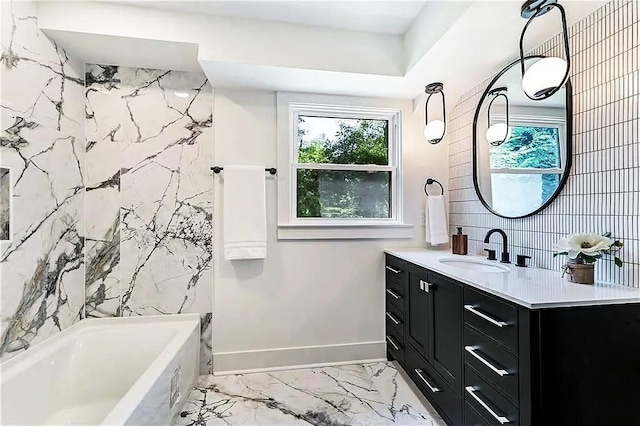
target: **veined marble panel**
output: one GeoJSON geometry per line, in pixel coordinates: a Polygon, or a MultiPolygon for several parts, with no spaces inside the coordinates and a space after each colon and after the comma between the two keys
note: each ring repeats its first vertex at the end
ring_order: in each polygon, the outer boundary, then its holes
{"type": "Polygon", "coordinates": [[[391,363],[374,363],[250,374],[219,376],[201,376],[178,419],[177,425],[194,426],[227,425],[307,425],[328,426],[351,425],[419,425],[442,426],[446,425],[432,407],[423,405],[391,363]]]}
{"type": "Polygon", "coordinates": [[[200,365],[200,374],[213,374],[213,364],[212,331],[212,313],[207,313],[201,316],[201,327],[200,334],[201,338],[200,365]]]}
{"type": "Polygon", "coordinates": [[[10,206],[11,198],[11,188],[10,169],[4,167],[0,167],[0,241],[6,241],[10,240],[11,234],[10,224],[11,220],[11,210],[10,206]]]}
{"type": "Polygon", "coordinates": [[[83,88],[82,65],[71,60],[63,50],[38,30],[35,4],[31,2],[2,2],[2,55],[0,59],[2,124],[0,139],[0,164],[13,170],[13,219],[12,242],[0,243],[0,264],[2,328],[0,356],[4,359],[57,332],[79,320],[84,302],[84,178],[83,174],[84,146],[82,130],[83,88]]]}
{"type": "Polygon", "coordinates": [[[121,205],[120,182],[120,170],[122,146],[133,133],[131,122],[122,106],[118,90],[119,79],[115,78],[118,67],[108,66],[86,65],[85,74],[86,87],[85,96],[86,173],[87,257],[86,284],[86,302],[85,311],[87,317],[107,317],[120,315],[121,288],[120,271],[120,213],[121,205]],[[93,108],[93,102],[99,107],[101,112],[98,118],[93,108]]]}
{"type": "Polygon", "coordinates": [[[87,246],[87,316],[151,315],[169,313],[201,313],[203,320],[203,373],[211,369],[212,253],[212,215],[213,183],[211,173],[213,143],[212,120],[213,97],[211,88],[203,74],[101,65],[86,65],[86,84],[87,246]]]}

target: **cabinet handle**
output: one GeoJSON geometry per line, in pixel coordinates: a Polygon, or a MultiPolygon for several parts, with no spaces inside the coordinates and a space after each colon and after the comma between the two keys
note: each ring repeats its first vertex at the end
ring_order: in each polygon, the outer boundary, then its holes
{"type": "Polygon", "coordinates": [[[386,339],[393,347],[396,351],[399,351],[401,348],[395,343],[391,337],[387,335],[386,338],[386,339]]]}
{"type": "Polygon", "coordinates": [[[420,281],[420,289],[428,293],[430,292],[430,288],[431,288],[435,285],[432,283],[421,280],[420,281]]]}
{"type": "Polygon", "coordinates": [[[420,369],[414,369],[415,372],[419,377],[428,387],[431,391],[433,393],[441,392],[440,391],[440,389],[431,385],[425,378],[422,374],[422,370],[420,369]]]}
{"type": "Polygon", "coordinates": [[[398,274],[402,272],[403,271],[399,270],[393,268],[389,266],[385,266],[386,269],[396,274],[398,274]]]}
{"type": "Polygon", "coordinates": [[[465,309],[484,319],[489,322],[499,327],[502,327],[510,325],[509,324],[503,321],[497,320],[475,309],[476,308],[472,305],[464,305],[464,309],[465,309]]]}
{"type": "Polygon", "coordinates": [[[512,422],[508,418],[500,415],[495,412],[481,399],[475,394],[476,390],[473,386],[466,386],[465,389],[484,409],[501,424],[507,424],[512,422]]]}
{"type": "Polygon", "coordinates": [[[386,292],[390,294],[390,295],[396,299],[400,299],[402,297],[400,296],[391,290],[390,289],[386,289],[386,292]]]}
{"type": "Polygon", "coordinates": [[[503,369],[496,367],[489,362],[481,356],[476,352],[477,348],[470,346],[465,346],[465,350],[497,374],[503,377],[511,374],[509,372],[503,369]]]}
{"type": "Polygon", "coordinates": [[[401,323],[401,321],[400,321],[393,315],[389,312],[386,312],[386,316],[396,325],[402,324],[401,323]]]}

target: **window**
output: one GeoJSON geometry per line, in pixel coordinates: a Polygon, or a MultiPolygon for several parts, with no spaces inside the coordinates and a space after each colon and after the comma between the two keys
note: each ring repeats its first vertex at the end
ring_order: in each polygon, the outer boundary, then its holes
{"type": "MultiPolygon", "coordinates": [[[[494,204],[497,200],[504,200],[504,206],[492,206],[495,210],[510,216],[516,216],[536,209],[548,201],[558,187],[564,171],[565,145],[563,138],[565,133],[564,126],[564,120],[556,120],[552,118],[540,118],[525,117],[511,120],[511,136],[506,142],[498,146],[490,146],[490,156],[491,178],[494,204]]],[[[497,117],[496,121],[504,119],[497,117]]]]}
{"type": "MultiPolygon", "coordinates": [[[[289,199],[283,200],[284,194],[279,194],[279,238],[283,235],[282,228],[346,228],[402,227],[402,214],[400,190],[401,174],[400,161],[401,113],[399,109],[388,109],[369,107],[314,103],[292,102],[281,103],[279,98],[279,170],[284,166],[288,170],[286,192],[289,199]],[[282,201],[289,207],[285,213],[280,206],[282,201]],[[286,134],[282,130],[285,117],[287,121],[286,134]]],[[[353,232],[336,234],[335,230],[328,234],[336,238],[366,238],[376,233],[353,232]]]]}

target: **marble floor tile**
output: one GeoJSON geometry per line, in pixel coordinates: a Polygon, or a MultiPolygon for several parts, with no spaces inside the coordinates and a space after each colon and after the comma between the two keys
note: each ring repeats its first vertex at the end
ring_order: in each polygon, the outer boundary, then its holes
{"type": "Polygon", "coordinates": [[[228,425],[308,425],[327,426],[350,425],[418,425],[441,426],[446,425],[432,407],[422,403],[410,388],[408,384],[392,364],[382,363],[363,364],[224,376],[201,376],[178,417],[177,424],[183,426],[228,425]]]}

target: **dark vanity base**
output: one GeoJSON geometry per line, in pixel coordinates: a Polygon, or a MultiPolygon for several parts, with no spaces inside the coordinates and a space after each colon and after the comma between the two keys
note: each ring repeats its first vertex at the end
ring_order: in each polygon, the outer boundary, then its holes
{"type": "Polygon", "coordinates": [[[455,281],[436,273],[387,255],[387,289],[393,289],[387,298],[387,345],[390,359],[395,359],[449,425],[592,426],[640,426],[640,305],[632,304],[539,309],[532,310],[455,281]]]}
{"type": "Polygon", "coordinates": [[[532,327],[531,335],[538,345],[532,347],[538,355],[534,365],[539,376],[539,401],[534,424],[591,425],[640,425],[640,345],[640,307],[634,305],[615,305],[531,311],[532,327]]]}

